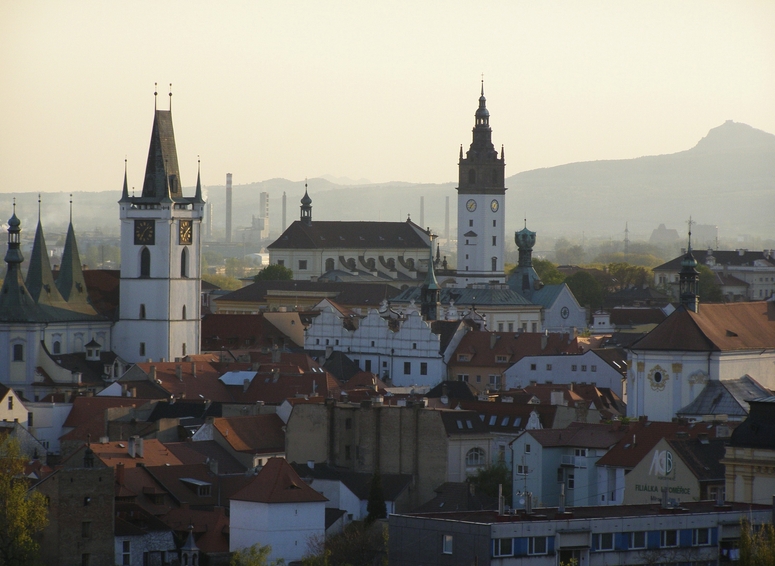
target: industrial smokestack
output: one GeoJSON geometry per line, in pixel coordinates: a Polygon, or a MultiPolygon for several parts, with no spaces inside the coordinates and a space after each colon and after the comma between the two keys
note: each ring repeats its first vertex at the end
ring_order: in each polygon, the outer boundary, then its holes
{"type": "Polygon", "coordinates": [[[282,201],[282,229],[283,233],[285,231],[287,227],[286,217],[287,203],[287,199],[286,194],[287,193],[283,192],[282,201]]]}
{"type": "Polygon", "coordinates": [[[232,174],[227,172],[226,185],[226,206],[225,243],[232,243],[232,174]]]}

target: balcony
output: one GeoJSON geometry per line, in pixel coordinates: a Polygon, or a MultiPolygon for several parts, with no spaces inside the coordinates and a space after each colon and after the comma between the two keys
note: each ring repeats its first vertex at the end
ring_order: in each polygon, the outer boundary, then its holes
{"type": "Polygon", "coordinates": [[[561,465],[576,468],[587,468],[586,458],[580,456],[566,455],[561,455],[561,465]]]}

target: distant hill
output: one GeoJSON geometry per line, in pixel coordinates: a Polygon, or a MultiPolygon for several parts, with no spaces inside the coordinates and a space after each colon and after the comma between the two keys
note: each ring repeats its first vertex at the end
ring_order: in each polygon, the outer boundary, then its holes
{"type": "Polygon", "coordinates": [[[684,233],[683,226],[690,215],[701,224],[715,224],[727,238],[743,233],[772,238],[773,226],[769,213],[775,203],[775,136],[744,124],[729,121],[713,129],[693,148],[679,153],[630,159],[574,163],[560,166],[523,172],[508,178],[507,183],[519,197],[531,200],[529,223],[535,229],[553,233],[586,231],[587,235],[604,232],[621,234],[625,221],[643,228],[663,223],[684,233]]]}
{"type": "MultiPolygon", "coordinates": [[[[521,228],[523,215],[528,212],[528,226],[544,235],[580,234],[622,237],[625,223],[646,236],[661,223],[682,233],[689,215],[700,224],[717,224],[724,238],[745,234],[769,238],[774,237],[770,213],[775,206],[775,136],[747,125],[729,121],[713,129],[692,148],[678,153],[621,160],[582,162],[522,172],[507,178],[507,234],[521,228]]],[[[308,180],[314,219],[371,220],[405,220],[408,214],[420,224],[420,196],[425,198],[424,224],[443,236],[445,197],[450,199],[450,231],[454,237],[457,219],[455,182],[432,184],[393,183],[343,185],[321,178],[308,180]]],[[[260,191],[270,193],[270,229],[276,236],[281,230],[282,193],[287,193],[287,223],[299,217],[299,201],[304,193],[304,182],[275,179],[241,185],[235,172],[233,223],[235,227],[249,227],[252,214],[258,214],[260,191]]],[[[117,179],[115,190],[98,193],[74,193],[74,216],[78,231],[97,229],[117,233],[121,179],[117,179]]],[[[66,226],[67,194],[43,193],[44,223],[48,230],[66,226]]],[[[29,193],[0,193],[0,210],[11,211],[11,197],[18,197],[20,217],[30,231],[37,216],[37,195],[29,193]]],[[[204,187],[214,211],[214,232],[222,233],[224,224],[225,190],[223,185],[204,187]]],[[[450,178],[456,177],[456,167],[451,160],[450,178]]],[[[190,186],[185,194],[193,194],[190,186]]]]}

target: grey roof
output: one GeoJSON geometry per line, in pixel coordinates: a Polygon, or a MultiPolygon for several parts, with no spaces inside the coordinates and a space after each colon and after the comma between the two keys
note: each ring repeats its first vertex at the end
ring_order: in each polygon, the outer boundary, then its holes
{"type": "Polygon", "coordinates": [[[564,282],[559,284],[549,285],[544,286],[540,289],[533,292],[531,298],[533,302],[546,308],[550,308],[557,299],[563,288],[567,286],[564,282]]]}
{"type": "MultiPolygon", "coordinates": [[[[702,250],[694,250],[695,256],[700,263],[707,265],[709,257],[712,256],[715,260],[715,265],[738,266],[752,266],[756,260],[763,260],[767,262],[771,265],[775,264],[775,261],[770,254],[766,254],[762,251],[736,250],[707,250],[704,255],[702,250]]],[[[678,271],[681,267],[681,262],[684,256],[682,255],[652,269],[655,271],[664,270],[678,271]]]]}
{"type": "MultiPolygon", "coordinates": [[[[439,303],[446,305],[452,302],[456,305],[461,306],[518,305],[529,305],[533,304],[521,295],[510,289],[472,288],[450,288],[441,288],[439,303]]],[[[391,303],[408,303],[414,300],[416,304],[420,304],[421,288],[420,286],[407,289],[391,300],[391,303]]]]}
{"type": "Polygon", "coordinates": [[[676,413],[680,416],[727,415],[737,417],[745,417],[750,411],[748,400],[764,397],[770,395],[770,391],[763,387],[750,376],[746,375],[739,379],[722,381],[714,380],[709,380],[705,387],[695,399],[676,413]]]}
{"type": "Polygon", "coordinates": [[[420,227],[410,221],[400,222],[362,221],[313,221],[309,224],[298,220],[293,222],[279,238],[267,247],[271,249],[347,249],[358,250],[361,254],[368,249],[428,249],[429,245],[427,236],[421,235],[423,231],[420,227]]]}
{"type": "Polygon", "coordinates": [[[96,314],[96,312],[88,302],[88,294],[72,222],[69,225],[63,254],[61,267],[57,278],[56,285],[62,297],[67,302],[69,310],[77,310],[85,314],[96,314]]]}

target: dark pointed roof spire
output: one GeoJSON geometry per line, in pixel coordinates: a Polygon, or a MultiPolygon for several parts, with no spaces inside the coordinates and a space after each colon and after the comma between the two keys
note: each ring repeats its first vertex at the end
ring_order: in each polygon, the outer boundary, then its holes
{"type": "Polygon", "coordinates": [[[60,271],[56,281],[56,285],[63,298],[67,303],[69,309],[86,314],[96,314],[95,310],[88,302],[88,296],[72,221],[72,199],[71,201],[71,221],[68,228],[60,271]]]}
{"type": "Polygon", "coordinates": [[[21,223],[15,213],[15,198],[13,206],[14,212],[8,223],[8,248],[5,258],[7,270],[0,293],[0,321],[7,322],[33,322],[43,320],[42,314],[38,306],[30,296],[23,279],[21,271],[21,265],[24,259],[20,246],[21,223]]]}
{"type": "Polygon", "coordinates": [[[142,198],[160,202],[183,197],[178,162],[171,111],[167,111],[155,109],[154,119],[142,193],[142,198]]]}
{"type": "Polygon", "coordinates": [[[56,286],[52,271],[40,217],[41,201],[39,196],[39,217],[25,284],[32,300],[39,304],[44,304],[61,308],[66,308],[66,303],[56,286]]]}
{"type": "Polygon", "coordinates": [[[301,204],[300,211],[301,209],[300,221],[307,225],[310,225],[312,221],[312,199],[309,197],[308,192],[307,182],[305,178],[305,193],[301,200],[301,204]]]}
{"type": "Polygon", "coordinates": [[[201,163],[198,155],[197,164],[197,180],[195,196],[195,202],[200,203],[204,202],[202,194],[201,179],[201,163]]]}
{"type": "Polygon", "coordinates": [[[122,192],[122,196],[119,202],[125,202],[129,201],[128,185],[127,164],[127,160],[126,157],[124,162],[125,166],[123,186],[122,192]]]}

